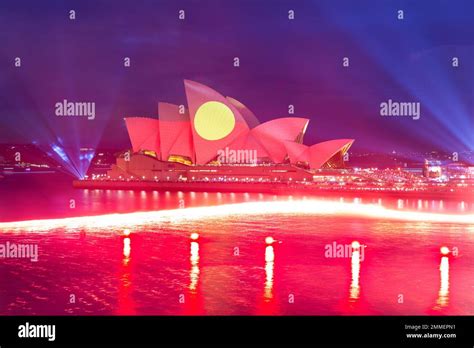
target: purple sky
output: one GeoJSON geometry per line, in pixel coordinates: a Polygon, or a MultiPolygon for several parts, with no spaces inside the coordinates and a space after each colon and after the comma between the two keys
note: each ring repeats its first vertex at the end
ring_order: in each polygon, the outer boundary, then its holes
{"type": "Polygon", "coordinates": [[[261,121],[287,116],[289,103],[295,105],[295,116],[312,118],[305,141],[309,145],[320,141],[338,138],[355,138],[354,151],[429,150],[461,151],[473,149],[474,91],[474,27],[472,23],[473,1],[298,1],[224,1],[216,0],[182,1],[32,1],[2,0],[0,6],[0,143],[17,142],[61,143],[65,147],[84,146],[129,147],[122,117],[127,116],[157,116],[157,101],[185,104],[183,78],[191,79],[208,85],[225,95],[235,97],[252,109],[261,121]],[[75,101],[94,101],[97,107],[95,120],[60,118],[54,115],[54,104],[64,99],[75,101]],[[379,116],[380,103],[389,100],[421,103],[421,118],[415,121],[408,117],[388,118],[379,116]],[[14,67],[14,57],[22,57],[22,68],[14,67]],[[123,57],[131,57],[131,68],[123,67],[123,57]],[[342,67],[342,57],[350,57],[350,68],[342,67]],[[186,20],[178,20],[179,9],[186,10],[186,20]],[[452,56],[459,57],[459,67],[452,68],[452,56]],[[397,20],[398,9],[404,10],[405,20],[397,20]],[[233,57],[240,57],[240,68],[233,67],[233,57]],[[68,16],[71,9],[76,10],[76,20],[70,20],[68,16]],[[289,9],[295,10],[295,20],[288,20],[289,9]]]}

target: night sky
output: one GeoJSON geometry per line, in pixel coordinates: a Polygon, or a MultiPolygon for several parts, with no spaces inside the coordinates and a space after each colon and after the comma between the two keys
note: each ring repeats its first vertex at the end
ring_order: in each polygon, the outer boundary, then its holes
{"type": "Polygon", "coordinates": [[[474,0],[419,1],[342,1],[338,0],[318,1],[209,0],[191,1],[39,1],[1,0],[0,8],[0,143],[37,143],[42,146],[62,145],[66,152],[79,146],[126,148],[130,147],[123,120],[125,116],[157,116],[157,101],[186,104],[183,79],[189,79],[206,84],[223,94],[234,97],[246,104],[262,122],[275,118],[288,116],[288,104],[295,105],[295,115],[312,119],[305,140],[306,145],[337,138],[355,138],[352,151],[414,151],[439,150],[460,152],[474,149],[474,0]],[[96,103],[96,119],[56,117],[54,104],[65,99],[72,101],[92,101],[96,103]],[[416,121],[408,117],[381,117],[379,104],[388,100],[421,103],[421,118],[416,121]],[[131,68],[124,67],[123,57],[131,57],[131,68]],[[233,57],[240,57],[240,68],[233,67],[233,57]],[[69,10],[76,10],[76,20],[69,20],[69,10]],[[288,20],[288,10],[295,10],[295,20],[288,20]],[[343,67],[343,57],[350,57],[350,67],[343,67]],[[459,67],[452,67],[452,57],[459,57],[459,67]],[[185,20],[179,20],[177,12],[185,9],[185,20]],[[397,19],[397,10],[404,10],[404,20],[397,19]],[[15,67],[15,57],[21,57],[21,67],[15,67]]]}

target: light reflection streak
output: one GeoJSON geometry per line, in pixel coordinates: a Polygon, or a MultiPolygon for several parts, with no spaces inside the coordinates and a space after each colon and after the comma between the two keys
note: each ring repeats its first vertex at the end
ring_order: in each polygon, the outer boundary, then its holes
{"type": "Polygon", "coordinates": [[[404,208],[404,204],[403,200],[399,199],[397,201],[397,207],[398,209],[402,209],[404,208]]]}
{"type": "Polygon", "coordinates": [[[265,250],[265,276],[264,299],[265,302],[270,302],[273,298],[273,293],[274,271],[274,263],[275,257],[274,250],[273,246],[267,246],[265,250]]]}
{"type": "Polygon", "coordinates": [[[265,202],[250,202],[215,206],[195,207],[180,209],[102,215],[55,219],[34,220],[0,223],[0,230],[21,230],[31,232],[39,232],[57,228],[67,228],[74,229],[86,227],[90,230],[114,227],[128,227],[169,222],[177,223],[212,218],[222,218],[242,215],[246,216],[285,213],[305,215],[340,215],[347,216],[353,215],[367,218],[427,222],[440,222],[451,223],[474,224],[474,214],[452,214],[411,211],[401,211],[390,209],[374,204],[361,204],[345,203],[336,201],[332,202],[321,200],[312,200],[275,201],[265,202]]]}
{"type": "Polygon", "coordinates": [[[136,314],[135,305],[132,295],[132,273],[130,267],[131,244],[131,240],[128,236],[123,239],[123,255],[121,272],[119,278],[120,282],[118,296],[118,302],[117,315],[132,315],[136,314]]]}
{"type": "Polygon", "coordinates": [[[129,260],[130,260],[131,248],[131,241],[129,237],[127,237],[123,239],[123,255],[124,257],[123,262],[125,265],[128,264],[129,260]]]}
{"type": "Polygon", "coordinates": [[[351,262],[351,280],[349,296],[349,302],[355,302],[359,299],[360,295],[360,253],[359,249],[352,249],[351,262]]]}
{"type": "Polygon", "coordinates": [[[196,292],[200,272],[199,265],[199,243],[194,241],[192,241],[190,247],[190,261],[191,265],[190,276],[190,283],[189,288],[191,292],[191,293],[195,294],[196,292]]]}
{"type": "Polygon", "coordinates": [[[440,288],[438,294],[437,305],[441,308],[446,307],[449,303],[449,258],[446,256],[442,256],[439,269],[440,271],[440,288]]]}

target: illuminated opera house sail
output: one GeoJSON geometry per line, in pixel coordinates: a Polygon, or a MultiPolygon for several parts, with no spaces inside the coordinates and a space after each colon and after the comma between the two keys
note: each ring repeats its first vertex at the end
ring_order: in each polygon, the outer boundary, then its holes
{"type": "Polygon", "coordinates": [[[354,139],[340,139],[327,141],[310,146],[303,144],[303,138],[310,119],[295,117],[286,117],[260,123],[255,115],[241,102],[233,98],[224,96],[204,85],[193,81],[184,80],[188,107],[158,102],[158,118],[134,117],[126,117],[125,121],[132,149],[121,154],[107,175],[110,180],[174,181],[174,182],[211,181],[239,182],[244,181],[302,181],[311,180],[313,171],[322,168],[339,168],[343,166],[343,157],[353,143],[354,139]]]}

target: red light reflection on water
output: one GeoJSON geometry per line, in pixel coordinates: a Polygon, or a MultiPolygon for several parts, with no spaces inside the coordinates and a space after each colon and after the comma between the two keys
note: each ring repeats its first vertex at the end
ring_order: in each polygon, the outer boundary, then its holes
{"type": "Polygon", "coordinates": [[[135,304],[133,299],[132,292],[133,289],[132,284],[131,254],[131,241],[130,237],[124,237],[123,240],[123,254],[122,265],[120,268],[119,281],[118,298],[118,302],[117,315],[132,315],[136,314],[135,304]]]}
{"type": "Polygon", "coordinates": [[[273,246],[270,245],[265,248],[265,275],[264,298],[264,302],[271,302],[273,298],[273,288],[274,268],[275,256],[273,246]]]}
{"type": "MultiPolygon", "coordinates": [[[[87,310],[125,315],[142,314],[252,314],[269,315],[294,314],[472,314],[468,292],[474,284],[466,277],[472,270],[470,259],[473,227],[468,215],[442,214],[402,211],[395,215],[391,209],[377,209],[370,205],[312,200],[287,202],[262,202],[162,211],[0,224],[2,241],[29,238],[46,244],[40,257],[43,267],[5,259],[7,284],[12,284],[1,295],[8,299],[1,308],[2,313],[17,314],[35,306],[35,313],[48,314],[53,309],[42,307],[41,298],[54,297],[33,286],[17,296],[18,290],[31,283],[47,286],[52,281],[51,268],[63,273],[58,282],[79,271],[78,284],[88,290],[84,293],[98,294],[87,310]],[[352,245],[353,251],[349,257],[329,260],[324,257],[324,245],[335,241],[352,245]],[[442,245],[451,248],[458,245],[464,256],[457,258],[451,253],[443,253],[442,245]],[[237,244],[243,251],[241,256],[233,257],[230,251],[237,244]],[[83,244],[90,241],[95,253],[84,252],[83,244]],[[396,300],[400,293],[404,294],[405,304],[398,304],[396,300]],[[21,282],[12,283],[12,275],[21,274],[21,282]],[[75,241],[75,232],[83,239],[82,244],[75,241]],[[179,295],[184,295],[184,303],[178,304],[179,295]],[[101,277],[95,275],[93,267],[100,271],[101,277]],[[103,250],[100,260],[94,254],[103,250]],[[365,244],[369,245],[368,251],[360,249],[365,244]],[[294,303],[289,301],[294,293],[294,303]]],[[[72,314],[82,313],[79,304],[72,314]]],[[[55,313],[64,309],[58,306],[55,313]]]]}
{"type": "Polygon", "coordinates": [[[191,246],[190,251],[191,254],[190,259],[191,266],[190,275],[190,280],[189,289],[191,294],[196,294],[197,286],[199,279],[199,272],[200,274],[199,265],[199,243],[195,242],[191,242],[191,246]]]}
{"type": "Polygon", "coordinates": [[[353,249],[351,259],[351,280],[350,291],[349,302],[355,302],[359,299],[360,295],[360,270],[361,266],[360,253],[359,249],[353,249]]]}
{"type": "MultiPolygon", "coordinates": [[[[198,241],[197,243],[197,238],[192,238],[192,241],[190,243],[190,249],[189,264],[190,262],[189,278],[188,293],[183,297],[184,303],[184,307],[183,314],[188,315],[198,315],[205,314],[204,303],[201,292],[201,288],[199,283],[200,273],[200,268],[199,264],[200,258],[200,246],[198,241]]],[[[194,237],[197,236],[193,233],[194,237]]]]}
{"type": "Polygon", "coordinates": [[[437,305],[434,309],[441,309],[444,307],[448,306],[449,302],[449,258],[446,256],[442,256],[439,268],[440,272],[440,286],[438,294],[437,305]]]}
{"type": "MultiPolygon", "coordinates": [[[[275,247],[271,244],[265,246],[263,258],[264,262],[264,276],[263,289],[261,297],[258,301],[259,305],[258,305],[256,310],[258,315],[272,315],[279,314],[279,302],[274,290],[275,284],[275,247]]],[[[267,237],[265,242],[269,242],[269,237],[267,237]]]]}

